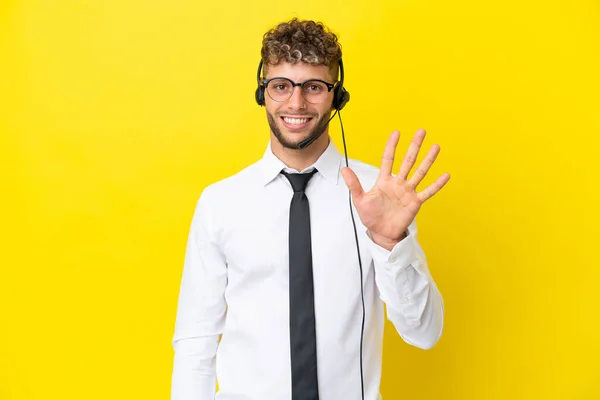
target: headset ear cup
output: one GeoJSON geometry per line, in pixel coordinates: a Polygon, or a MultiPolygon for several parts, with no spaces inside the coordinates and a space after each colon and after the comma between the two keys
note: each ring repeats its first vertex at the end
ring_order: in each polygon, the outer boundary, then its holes
{"type": "Polygon", "coordinates": [[[346,91],[346,89],[337,84],[334,89],[334,94],[333,105],[334,109],[340,111],[350,99],[349,92],[346,91]]]}
{"type": "Polygon", "coordinates": [[[260,106],[264,105],[264,88],[263,86],[259,86],[256,90],[255,93],[255,97],[256,101],[260,106]]]}
{"type": "Polygon", "coordinates": [[[341,101],[340,94],[340,87],[339,83],[335,85],[334,89],[334,93],[332,105],[335,110],[339,110],[340,108],[341,101]]]}
{"type": "Polygon", "coordinates": [[[343,97],[339,110],[341,110],[350,100],[350,94],[345,88],[341,88],[343,89],[343,97]]]}

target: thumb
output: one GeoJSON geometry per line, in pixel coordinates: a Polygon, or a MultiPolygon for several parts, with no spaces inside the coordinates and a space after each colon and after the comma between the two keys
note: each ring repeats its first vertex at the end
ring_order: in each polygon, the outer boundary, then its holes
{"type": "Polygon", "coordinates": [[[358,178],[355,173],[351,169],[347,167],[343,167],[341,171],[343,178],[355,201],[364,195],[364,191],[360,183],[358,178]]]}

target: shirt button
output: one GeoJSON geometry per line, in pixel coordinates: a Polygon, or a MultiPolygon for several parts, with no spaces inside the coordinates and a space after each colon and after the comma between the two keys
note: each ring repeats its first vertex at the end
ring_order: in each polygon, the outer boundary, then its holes
{"type": "Polygon", "coordinates": [[[397,261],[397,258],[395,257],[391,257],[390,259],[390,263],[391,262],[393,263],[397,261]]]}
{"type": "Polygon", "coordinates": [[[409,303],[410,299],[409,297],[406,297],[401,301],[405,304],[409,303]]]}

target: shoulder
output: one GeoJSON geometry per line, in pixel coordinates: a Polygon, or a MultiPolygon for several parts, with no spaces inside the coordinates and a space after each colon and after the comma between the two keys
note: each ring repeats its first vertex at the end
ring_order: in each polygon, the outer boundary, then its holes
{"type": "Polygon", "coordinates": [[[199,202],[203,203],[208,206],[212,206],[217,207],[222,206],[232,199],[236,199],[240,193],[252,187],[255,187],[255,183],[260,177],[260,171],[258,161],[234,174],[212,183],[204,187],[201,192],[199,198],[199,202]]]}
{"type": "Polygon", "coordinates": [[[209,184],[200,190],[200,192],[197,196],[192,219],[192,229],[198,224],[213,232],[219,231],[226,223],[228,214],[239,206],[240,196],[251,185],[250,180],[256,181],[259,171],[255,169],[255,164],[253,164],[230,176],[209,184]]]}

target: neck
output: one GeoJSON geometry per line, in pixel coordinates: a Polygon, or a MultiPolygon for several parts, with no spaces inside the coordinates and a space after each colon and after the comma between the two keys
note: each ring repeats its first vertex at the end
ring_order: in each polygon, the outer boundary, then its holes
{"type": "Polygon", "coordinates": [[[299,172],[314,164],[327,148],[330,140],[328,132],[324,132],[320,137],[307,147],[303,149],[290,149],[282,146],[273,134],[271,134],[271,147],[273,154],[285,164],[289,168],[295,169],[299,172]]]}

